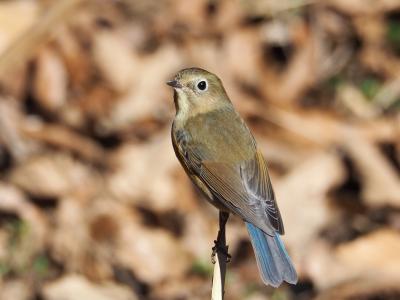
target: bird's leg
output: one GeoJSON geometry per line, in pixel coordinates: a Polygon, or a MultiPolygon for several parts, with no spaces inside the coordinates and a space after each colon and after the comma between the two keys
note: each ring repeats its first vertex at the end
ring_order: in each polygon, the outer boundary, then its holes
{"type": "Polygon", "coordinates": [[[231,256],[228,252],[228,247],[226,244],[225,226],[227,222],[229,217],[229,213],[228,212],[220,211],[219,214],[219,232],[218,230],[217,240],[214,241],[215,246],[212,249],[212,261],[214,265],[215,263],[215,255],[217,254],[221,254],[226,258],[226,262],[230,262],[231,256]]]}

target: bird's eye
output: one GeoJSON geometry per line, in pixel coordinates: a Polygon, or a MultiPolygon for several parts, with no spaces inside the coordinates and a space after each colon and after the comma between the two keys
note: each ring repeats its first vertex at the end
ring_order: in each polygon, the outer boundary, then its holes
{"type": "Polygon", "coordinates": [[[205,91],[207,88],[207,82],[204,80],[202,80],[197,83],[197,88],[201,91],[205,91]]]}

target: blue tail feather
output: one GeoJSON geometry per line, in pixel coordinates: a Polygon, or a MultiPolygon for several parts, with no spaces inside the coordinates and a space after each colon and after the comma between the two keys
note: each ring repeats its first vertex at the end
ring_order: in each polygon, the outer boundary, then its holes
{"type": "Polygon", "coordinates": [[[297,275],[290,258],[278,233],[275,233],[275,236],[270,236],[266,234],[261,230],[252,224],[247,222],[246,225],[250,236],[261,277],[264,283],[277,288],[283,281],[293,284],[297,284],[297,275]]]}

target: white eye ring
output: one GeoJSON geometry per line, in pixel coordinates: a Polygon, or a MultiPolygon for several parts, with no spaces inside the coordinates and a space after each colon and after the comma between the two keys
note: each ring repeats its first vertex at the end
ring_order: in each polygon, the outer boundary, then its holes
{"type": "Polygon", "coordinates": [[[196,85],[197,90],[199,90],[201,92],[205,92],[208,88],[208,83],[206,79],[202,79],[198,81],[196,85]]]}

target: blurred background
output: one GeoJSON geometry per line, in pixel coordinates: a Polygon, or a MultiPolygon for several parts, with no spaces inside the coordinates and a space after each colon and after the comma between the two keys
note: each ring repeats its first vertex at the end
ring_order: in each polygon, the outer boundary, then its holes
{"type": "Polygon", "coordinates": [[[274,300],[339,299],[400,299],[400,1],[330,0],[323,1],[303,0],[175,0],[90,0],[1,0],[0,5],[0,300],[61,300],[210,299],[212,270],[211,249],[218,230],[218,214],[191,184],[174,155],[170,139],[170,128],[174,113],[172,90],[164,84],[181,68],[195,66],[214,72],[221,78],[234,104],[251,128],[269,164],[270,172],[286,229],[284,240],[300,276],[299,285],[273,289],[262,284],[245,227],[239,218],[230,218],[226,236],[233,259],[228,265],[226,299],[274,300]]]}

